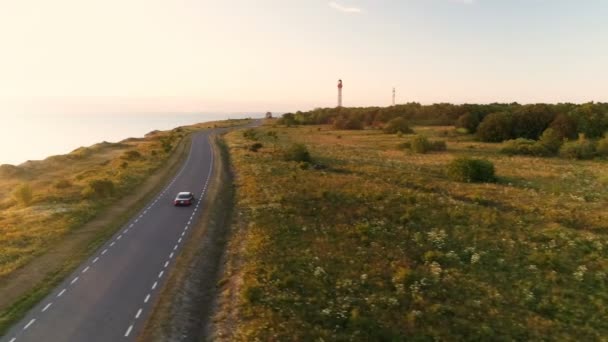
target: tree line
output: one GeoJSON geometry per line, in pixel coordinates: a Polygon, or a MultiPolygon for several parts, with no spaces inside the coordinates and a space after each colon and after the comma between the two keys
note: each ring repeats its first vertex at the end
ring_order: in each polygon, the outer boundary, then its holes
{"type": "Polygon", "coordinates": [[[520,138],[537,140],[547,128],[551,128],[561,139],[574,139],[581,134],[590,139],[601,138],[608,130],[608,103],[591,103],[581,104],[564,103],[554,104],[530,104],[524,105],[516,103],[470,104],[457,105],[446,103],[423,105],[416,103],[410,103],[388,107],[330,108],[320,108],[305,112],[285,113],[280,120],[280,124],[291,125],[308,125],[331,124],[338,129],[384,128],[392,120],[404,120],[411,125],[454,125],[476,135],[481,141],[496,142],[520,138]]]}

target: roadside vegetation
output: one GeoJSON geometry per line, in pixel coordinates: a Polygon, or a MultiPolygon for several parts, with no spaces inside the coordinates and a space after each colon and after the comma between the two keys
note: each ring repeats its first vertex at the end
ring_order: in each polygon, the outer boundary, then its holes
{"type": "MultiPolygon", "coordinates": [[[[228,253],[228,262],[234,269],[224,278],[216,328],[225,340],[371,340],[600,340],[608,334],[608,218],[608,162],[594,151],[594,160],[581,160],[566,158],[544,158],[545,152],[515,153],[501,151],[531,145],[557,155],[583,143],[575,137],[592,127],[580,125],[585,120],[569,116],[541,117],[539,128],[517,137],[506,133],[500,140],[527,138],[534,142],[483,143],[477,133],[484,119],[475,113],[487,107],[488,114],[523,107],[510,105],[470,106],[466,112],[457,106],[439,105],[432,107],[410,104],[400,109],[407,126],[414,134],[397,129],[383,130],[395,109],[330,109],[286,115],[276,124],[245,132],[233,132],[226,135],[236,176],[237,198],[234,234],[228,253]],[[547,132],[545,126],[573,128],[557,139],[561,146],[556,149],[554,132],[547,132]],[[418,145],[429,147],[429,141],[441,141],[443,147],[417,154],[418,145]],[[336,122],[360,121],[365,129],[349,124],[336,131],[336,122]],[[254,142],[261,145],[254,152],[250,147],[254,142]],[[564,145],[562,138],[574,139],[564,145]]],[[[582,115],[604,105],[592,104],[591,108],[563,105],[582,115]]],[[[599,147],[598,135],[584,135],[599,147]]],[[[501,116],[494,120],[510,123],[501,116]]]]}

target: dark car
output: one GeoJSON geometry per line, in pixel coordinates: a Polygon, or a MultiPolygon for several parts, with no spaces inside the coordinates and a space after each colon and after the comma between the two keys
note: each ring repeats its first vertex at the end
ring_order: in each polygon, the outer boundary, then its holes
{"type": "Polygon", "coordinates": [[[177,206],[188,206],[192,205],[195,199],[193,193],[189,192],[179,192],[174,201],[174,205],[177,206]]]}

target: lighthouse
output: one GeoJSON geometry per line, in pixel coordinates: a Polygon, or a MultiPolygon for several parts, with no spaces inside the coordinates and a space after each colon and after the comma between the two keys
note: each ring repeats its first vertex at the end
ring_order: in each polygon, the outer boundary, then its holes
{"type": "Polygon", "coordinates": [[[343,84],[341,78],[338,83],[338,108],[342,107],[342,92],[343,84]]]}

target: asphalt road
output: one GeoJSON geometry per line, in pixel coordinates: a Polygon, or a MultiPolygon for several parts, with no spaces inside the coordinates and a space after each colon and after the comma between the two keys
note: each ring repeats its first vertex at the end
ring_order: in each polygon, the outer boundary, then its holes
{"type": "Polygon", "coordinates": [[[165,280],[177,256],[204,208],[200,204],[206,192],[213,168],[213,155],[209,139],[210,131],[194,133],[189,155],[181,170],[163,190],[107,242],[88,260],[33,309],[2,338],[1,342],[44,342],[83,341],[90,342],[133,341],[140,331],[165,280]],[[195,192],[197,203],[189,207],[173,207],[172,202],[176,194],[181,191],[195,192]]]}

